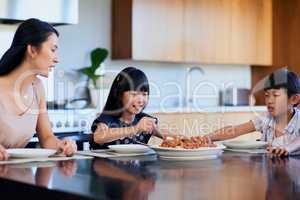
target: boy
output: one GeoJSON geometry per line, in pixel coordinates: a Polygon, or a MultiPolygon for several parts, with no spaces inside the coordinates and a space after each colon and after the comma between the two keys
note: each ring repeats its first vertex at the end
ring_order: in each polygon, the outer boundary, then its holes
{"type": "Polygon", "coordinates": [[[300,153],[300,111],[297,107],[300,101],[300,82],[299,78],[296,74],[285,69],[281,69],[274,72],[267,77],[264,87],[265,95],[265,101],[268,111],[265,115],[256,118],[246,123],[240,125],[225,127],[207,135],[209,139],[213,141],[230,139],[245,134],[255,131],[260,131],[262,134],[261,140],[269,143],[268,153],[278,156],[296,155],[300,153]]]}

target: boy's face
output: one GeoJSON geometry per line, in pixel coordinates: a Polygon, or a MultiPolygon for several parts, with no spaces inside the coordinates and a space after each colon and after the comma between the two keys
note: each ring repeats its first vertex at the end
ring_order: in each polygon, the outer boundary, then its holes
{"type": "Polygon", "coordinates": [[[282,88],[278,89],[270,89],[265,91],[265,102],[269,113],[274,117],[284,114],[286,114],[288,110],[288,106],[289,104],[292,105],[292,101],[291,103],[289,98],[288,100],[288,98],[286,89],[282,88]]]}

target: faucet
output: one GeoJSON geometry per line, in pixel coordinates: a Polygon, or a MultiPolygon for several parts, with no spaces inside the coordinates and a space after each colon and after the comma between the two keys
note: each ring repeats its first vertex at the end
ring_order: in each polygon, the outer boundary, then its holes
{"type": "Polygon", "coordinates": [[[204,75],[205,73],[203,69],[201,67],[197,66],[191,66],[193,67],[188,67],[186,71],[185,90],[186,93],[185,98],[184,104],[187,108],[191,108],[194,102],[194,98],[192,94],[191,94],[193,90],[192,88],[191,81],[191,74],[192,76],[193,72],[198,71],[199,73],[199,77],[204,75]]]}

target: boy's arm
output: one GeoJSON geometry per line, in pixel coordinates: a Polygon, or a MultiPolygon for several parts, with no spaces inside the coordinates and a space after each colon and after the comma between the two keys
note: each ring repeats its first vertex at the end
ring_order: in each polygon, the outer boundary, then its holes
{"type": "Polygon", "coordinates": [[[299,136],[294,140],[293,141],[293,142],[285,146],[285,148],[289,154],[293,155],[300,154],[300,136],[299,136]]]}
{"type": "Polygon", "coordinates": [[[235,126],[228,126],[217,130],[205,136],[209,136],[212,141],[226,140],[229,139],[237,137],[241,135],[246,134],[252,132],[256,130],[254,125],[252,121],[248,121],[250,122],[245,123],[235,126]]]}
{"type": "Polygon", "coordinates": [[[183,136],[181,135],[173,132],[171,133],[168,129],[164,129],[157,127],[155,128],[154,128],[153,132],[153,136],[155,136],[162,139],[168,136],[170,136],[171,137],[176,135],[177,136],[183,136]]]}

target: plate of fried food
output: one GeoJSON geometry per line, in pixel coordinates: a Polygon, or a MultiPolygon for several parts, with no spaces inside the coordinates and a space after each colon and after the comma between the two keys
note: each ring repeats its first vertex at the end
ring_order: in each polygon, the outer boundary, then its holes
{"type": "Polygon", "coordinates": [[[169,136],[165,137],[160,145],[152,145],[151,148],[158,154],[160,159],[167,160],[199,160],[214,159],[221,155],[225,146],[221,144],[215,144],[205,137],[201,136],[186,137],[184,136],[169,136]]]}

